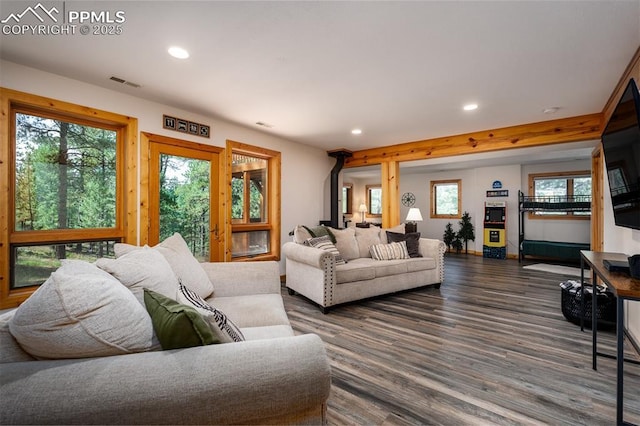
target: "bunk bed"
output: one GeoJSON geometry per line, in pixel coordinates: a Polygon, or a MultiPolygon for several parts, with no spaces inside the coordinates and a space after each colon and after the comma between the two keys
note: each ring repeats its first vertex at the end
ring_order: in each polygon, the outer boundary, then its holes
{"type": "Polygon", "coordinates": [[[578,262],[580,259],[580,250],[590,250],[590,243],[579,243],[555,241],[531,240],[525,238],[525,214],[529,212],[591,212],[591,195],[563,196],[547,196],[543,197],[535,196],[525,196],[523,192],[519,190],[519,262],[523,261],[525,255],[529,255],[538,257],[551,258],[578,262]]]}

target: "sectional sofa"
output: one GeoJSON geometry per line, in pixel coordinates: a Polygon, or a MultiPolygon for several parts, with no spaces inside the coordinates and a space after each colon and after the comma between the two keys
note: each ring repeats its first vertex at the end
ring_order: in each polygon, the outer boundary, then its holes
{"type": "MultiPolygon", "coordinates": [[[[316,334],[294,335],[282,301],[278,264],[274,262],[224,263],[196,263],[181,239],[175,237],[154,248],[120,247],[120,258],[98,260],[97,265],[68,260],[19,308],[0,316],[0,424],[326,424],[326,404],[330,390],[330,368],[323,342],[316,334]],[[172,296],[181,301],[169,304],[171,312],[187,312],[174,309],[185,302],[175,288],[185,289],[184,284],[191,286],[183,293],[197,299],[199,293],[213,307],[216,313],[188,310],[192,323],[211,317],[218,329],[206,332],[209,342],[187,347],[162,350],[168,338],[160,336],[154,315],[144,307],[151,288],[156,298],[168,299],[172,296]],[[237,331],[230,340],[221,330],[237,331]],[[172,263],[163,262],[160,252],[172,263]]],[[[180,328],[175,337],[182,338],[187,328],[180,328]]],[[[204,339],[201,327],[197,339],[204,339]]]]}

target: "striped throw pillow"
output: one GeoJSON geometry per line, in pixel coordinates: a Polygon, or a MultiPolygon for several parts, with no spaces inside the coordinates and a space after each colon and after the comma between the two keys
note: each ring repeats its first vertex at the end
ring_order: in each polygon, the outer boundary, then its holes
{"type": "Polygon", "coordinates": [[[385,260],[408,259],[409,257],[407,246],[405,240],[400,242],[395,242],[387,244],[378,244],[370,246],[370,251],[371,255],[374,260],[385,260]]]}
{"type": "Polygon", "coordinates": [[[196,293],[185,286],[180,282],[177,297],[177,302],[190,306],[195,307],[199,313],[203,315],[204,319],[208,324],[213,332],[221,343],[228,343],[245,341],[245,337],[241,331],[224,313],[210,305],[196,293]]]}
{"type": "Polygon", "coordinates": [[[309,246],[322,249],[329,252],[334,256],[336,265],[339,265],[347,263],[331,240],[330,237],[325,235],[325,236],[318,237],[312,238],[305,240],[304,244],[309,246]]]}

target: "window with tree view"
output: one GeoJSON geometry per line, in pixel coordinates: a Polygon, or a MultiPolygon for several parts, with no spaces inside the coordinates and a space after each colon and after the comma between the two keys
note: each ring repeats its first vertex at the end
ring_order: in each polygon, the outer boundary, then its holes
{"type": "Polygon", "coordinates": [[[15,114],[14,173],[14,207],[13,230],[11,234],[12,288],[23,287],[41,284],[60,264],[61,259],[72,258],[90,260],[113,255],[113,245],[123,235],[116,230],[118,222],[118,195],[117,148],[119,132],[116,128],[71,120],[66,117],[26,110],[17,110],[15,114]],[[108,231],[98,233],[86,231],[99,229],[108,231]]]}
{"type": "Polygon", "coordinates": [[[231,255],[232,259],[251,258],[265,259],[277,258],[279,254],[279,187],[280,153],[235,142],[229,142],[228,148],[231,147],[231,224],[232,228],[231,255]]]}
{"type": "Polygon", "coordinates": [[[431,186],[430,190],[431,208],[430,214],[431,218],[461,218],[461,180],[441,180],[439,181],[431,181],[431,186]]]}

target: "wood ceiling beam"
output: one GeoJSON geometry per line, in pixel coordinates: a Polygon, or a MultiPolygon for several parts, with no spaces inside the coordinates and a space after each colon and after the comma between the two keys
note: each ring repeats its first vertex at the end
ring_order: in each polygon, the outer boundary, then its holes
{"type": "Polygon", "coordinates": [[[344,167],[348,168],[385,163],[389,161],[408,161],[504,150],[597,139],[601,137],[602,112],[586,115],[542,122],[514,126],[439,138],[404,143],[377,148],[358,151],[354,151],[352,157],[347,158],[344,167]]]}

